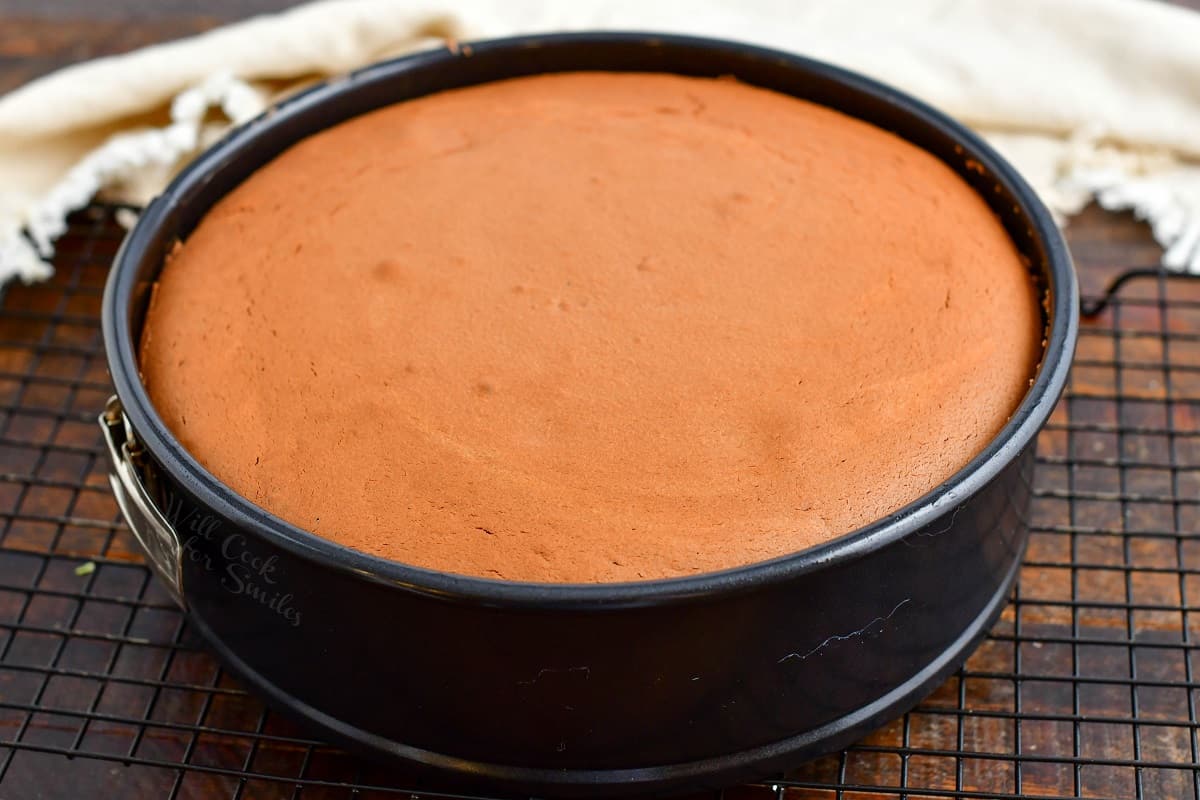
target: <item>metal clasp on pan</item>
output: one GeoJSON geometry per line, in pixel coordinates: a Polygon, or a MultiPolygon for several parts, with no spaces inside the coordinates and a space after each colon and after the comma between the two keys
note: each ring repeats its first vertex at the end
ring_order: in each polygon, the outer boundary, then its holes
{"type": "Polygon", "coordinates": [[[141,448],[123,412],[123,408],[118,398],[114,395],[108,401],[99,421],[106,440],[109,458],[109,478],[112,489],[123,515],[146,555],[150,566],[179,606],[186,609],[181,582],[182,553],[179,539],[172,527],[154,502],[143,481],[140,463],[142,453],[141,448]]]}

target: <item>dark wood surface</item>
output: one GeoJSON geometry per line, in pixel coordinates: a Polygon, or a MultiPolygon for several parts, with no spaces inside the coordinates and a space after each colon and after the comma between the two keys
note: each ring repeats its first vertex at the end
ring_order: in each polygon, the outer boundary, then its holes
{"type": "MultiPolygon", "coordinates": [[[[1014,657],[1024,658],[1024,670],[1124,676],[1126,648],[1064,648],[1060,641],[1071,636],[1175,636],[1195,620],[1153,608],[1193,610],[1158,538],[1128,539],[1123,553],[1099,534],[1062,537],[1063,529],[1137,530],[1142,511],[1119,499],[1160,490],[1178,498],[1177,489],[1117,485],[1107,467],[1042,467],[1038,479],[1045,492],[1035,509],[1036,533],[1016,603],[1007,610],[997,632],[970,660],[971,678],[950,680],[904,722],[883,727],[847,760],[824,759],[799,771],[805,781],[843,780],[869,787],[894,785],[901,768],[910,787],[1010,794],[1018,789],[1040,796],[1163,797],[1192,796],[1186,769],[1197,728],[1193,712],[1172,693],[1158,710],[1144,693],[1140,711],[1130,712],[1128,693],[1088,695],[1089,684],[1073,683],[1076,707],[1060,696],[1061,683],[1032,681],[1014,693],[1007,682],[986,677],[1011,671],[1014,657]],[[1130,713],[1191,721],[1133,748],[1127,743],[1130,713]],[[1184,770],[1137,771],[1116,767],[1071,766],[1073,758],[1090,756],[1181,765],[1184,770]],[[1024,754],[1021,773],[1004,761],[948,758],[945,753],[963,750],[1024,754]],[[1141,598],[1149,609],[1140,619],[1103,603],[1128,601],[1141,598]],[[1097,606],[1065,609],[1061,602],[1095,590],[1097,606]],[[1015,709],[1041,715],[1017,730],[1003,714],[1015,709]],[[1072,568],[1075,558],[1109,565],[1113,572],[1072,568]],[[1043,640],[1012,645],[1013,626],[1043,640]],[[925,748],[900,764],[895,747],[925,748]],[[1079,721],[1088,714],[1117,722],[1106,726],[1079,721]],[[1087,502],[1063,501],[1056,492],[1088,497],[1087,502]]],[[[63,507],[62,486],[78,479],[75,465],[55,463],[56,449],[36,462],[4,441],[51,438],[67,447],[90,448],[96,433],[89,420],[107,393],[102,359],[94,357],[99,289],[114,243],[65,242],[58,275],[49,286],[13,289],[0,310],[0,418],[0,490],[7,499],[14,475],[36,474],[49,480],[22,493],[6,524],[0,557],[23,551],[98,561],[97,585],[140,557],[126,532],[115,532],[96,545],[96,531],[116,517],[98,462],[85,469],[87,489],[63,507]],[[82,421],[55,424],[37,415],[18,418],[12,407],[36,405],[69,407],[82,421]],[[72,275],[63,266],[87,255],[87,266],[72,275]],[[49,381],[14,381],[4,376],[37,373],[49,381]],[[65,311],[75,322],[53,320],[65,311]]],[[[1189,305],[1169,318],[1153,302],[1136,302],[1085,326],[1072,391],[1080,398],[1055,415],[1063,429],[1046,431],[1038,446],[1049,463],[1082,455],[1103,464],[1133,444],[1146,462],[1193,459],[1176,477],[1200,476],[1200,449],[1192,456],[1150,438],[1103,434],[1102,427],[1141,407],[1107,400],[1117,387],[1171,412],[1180,431],[1199,432],[1200,360],[1176,377],[1174,402],[1157,379],[1139,385],[1136,370],[1114,370],[1113,363],[1163,362],[1163,347],[1147,337],[1123,339],[1108,333],[1121,326],[1152,330],[1169,325],[1200,342],[1200,283],[1171,287],[1189,305]]],[[[20,4],[21,17],[0,0],[0,92],[62,65],[208,29],[250,7],[234,0],[205,5],[174,2],[123,20],[87,1],[20,4]]],[[[331,790],[244,786],[221,774],[160,769],[22,750],[0,778],[0,798],[137,797],[377,797],[331,790]]],[[[183,727],[151,730],[135,747],[168,762],[183,758],[230,768],[276,758],[281,770],[334,775],[318,753],[313,767],[295,766],[305,749],[286,738],[262,743],[210,734],[189,738],[188,726],[200,718],[215,729],[264,729],[258,704],[221,678],[222,694],[198,712],[189,693],[168,694],[146,715],[183,727]]],[[[1086,291],[1092,293],[1121,270],[1156,265],[1160,253],[1143,224],[1091,207],[1068,225],[1067,235],[1086,291]]],[[[73,720],[22,716],[12,711],[23,685],[0,674],[0,744],[10,736],[71,739],[73,720]]],[[[60,607],[21,601],[19,596],[0,591],[0,620],[59,627],[60,607]]],[[[171,681],[197,686],[211,679],[212,661],[189,652],[172,664],[171,681]]],[[[140,638],[170,642],[174,629],[158,618],[144,619],[165,597],[138,604],[140,638]]],[[[116,672],[115,661],[90,663],[91,653],[62,652],[51,662],[57,668],[116,672]]],[[[120,715],[121,705],[105,706],[126,684],[103,683],[90,707],[120,715]]],[[[93,723],[87,733],[98,742],[133,736],[116,724],[93,723]]],[[[1155,675],[1165,687],[1193,686],[1190,659],[1185,672],[1155,675]]],[[[37,584],[71,586],[70,570],[57,578],[55,561],[37,584]]],[[[141,652],[125,621],[104,636],[126,636],[125,652],[141,652]]],[[[303,735],[274,716],[264,730],[287,738],[303,735]]],[[[69,704],[67,688],[53,682],[41,700],[69,704]]],[[[1150,281],[1130,288],[1130,297],[1154,300],[1157,283],[1150,281]]],[[[832,798],[825,790],[796,789],[787,798],[832,798]]],[[[1177,499],[1175,527],[1200,524],[1200,514],[1180,517],[1177,499]]],[[[1142,652],[1142,674],[1158,665],[1153,650],[1142,652]]],[[[766,789],[727,793],[728,798],[772,796],[766,789]]],[[[895,794],[864,791],[845,798],[895,798],[895,794]]],[[[83,626],[77,610],[63,624],[73,631],[83,626]]],[[[356,761],[343,773],[364,779],[356,761]]],[[[1145,528],[1171,524],[1146,517],[1145,528]]],[[[1200,554],[1188,569],[1200,575],[1200,554]]],[[[143,664],[121,665],[140,675],[143,664]]],[[[138,0],[113,6],[137,9],[138,0]]],[[[50,599],[73,598],[62,589],[50,599]]],[[[0,568],[0,583],[14,580],[0,568]]]]}
{"type": "Polygon", "coordinates": [[[220,20],[202,16],[188,16],[133,23],[127,21],[68,17],[59,19],[0,17],[0,92],[5,92],[63,66],[103,56],[125,52],[151,44],[201,32],[220,24],[220,20]]]}

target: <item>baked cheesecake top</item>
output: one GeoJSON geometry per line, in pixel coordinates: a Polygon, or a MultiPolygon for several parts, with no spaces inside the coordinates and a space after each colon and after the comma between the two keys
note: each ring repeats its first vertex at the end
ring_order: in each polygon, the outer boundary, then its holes
{"type": "Polygon", "coordinates": [[[261,169],[216,204],[166,264],[154,292],[143,334],[140,366],[154,405],[177,439],[217,478],[264,509],[302,528],[367,553],[448,572],[524,581],[598,582],[664,578],[729,568],[788,554],[845,534],[911,502],[958,471],[996,435],[1024,396],[1040,356],[1043,324],[1030,275],[1013,243],[983,200],[944,163],[890,133],[829,109],[741,83],[661,74],[567,73],[508,80],[428,96],[377,110],[305,139],[261,169]]]}

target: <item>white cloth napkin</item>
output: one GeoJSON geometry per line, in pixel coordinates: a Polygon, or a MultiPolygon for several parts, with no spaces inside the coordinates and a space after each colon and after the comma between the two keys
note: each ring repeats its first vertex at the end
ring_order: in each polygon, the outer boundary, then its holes
{"type": "Polygon", "coordinates": [[[852,3],[805,0],[566,0],[324,0],[187,39],[64,69],[0,98],[0,281],[45,279],[53,241],[64,229],[64,216],[99,193],[139,203],[159,191],[175,170],[234,123],[243,122],[296,82],[337,74],[387,56],[455,41],[558,30],[617,29],[680,32],[743,40],[809,55],[859,71],[913,93],[978,129],[1018,166],[1052,209],[1065,218],[1096,198],[1106,209],[1131,210],[1151,223],[1168,268],[1200,273],[1200,15],[1148,0],[862,0],[852,3]]]}

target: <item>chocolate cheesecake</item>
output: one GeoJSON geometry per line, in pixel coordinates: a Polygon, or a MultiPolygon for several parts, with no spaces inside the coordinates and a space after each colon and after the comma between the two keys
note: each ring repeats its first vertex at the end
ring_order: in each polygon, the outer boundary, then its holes
{"type": "Polygon", "coordinates": [[[915,500],[962,468],[999,432],[1023,398],[1041,355],[1043,322],[1033,282],[1017,249],[983,199],[939,159],[885,131],[827,108],[736,82],[656,74],[566,73],[495,82],[407,101],[352,119],[292,146],[216,204],[170,258],[155,287],[141,340],[141,372],[157,411],[185,448],[222,482],[269,512],[303,529],[364,552],[430,569],[510,580],[583,583],[667,578],[724,569],[792,553],[846,534],[915,500]]]}

